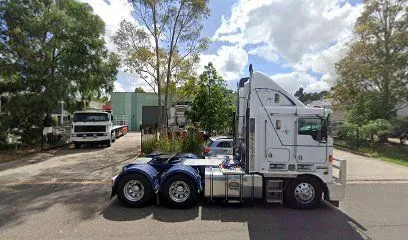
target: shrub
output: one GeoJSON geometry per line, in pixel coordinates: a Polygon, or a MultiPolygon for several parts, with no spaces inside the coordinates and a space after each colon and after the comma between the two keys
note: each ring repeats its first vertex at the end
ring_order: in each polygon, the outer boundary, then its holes
{"type": "Polygon", "coordinates": [[[142,141],[142,152],[146,154],[156,151],[164,152],[177,153],[193,153],[197,155],[202,155],[202,142],[198,136],[198,132],[193,130],[185,137],[170,139],[163,137],[158,140],[154,138],[147,139],[142,141]]]}
{"type": "Polygon", "coordinates": [[[376,144],[385,142],[392,132],[392,127],[389,121],[382,119],[376,119],[365,124],[361,126],[349,122],[345,122],[341,127],[339,134],[340,139],[344,140],[349,147],[358,149],[360,146],[364,145],[372,147],[376,144]]]}
{"type": "Polygon", "coordinates": [[[160,138],[158,142],[158,150],[164,152],[169,152],[174,153],[181,152],[181,141],[177,139],[169,139],[166,137],[162,137],[164,138],[160,138]]]}
{"type": "Polygon", "coordinates": [[[361,144],[361,138],[359,135],[360,127],[356,124],[348,122],[344,122],[341,126],[339,133],[339,138],[345,141],[347,145],[353,148],[358,148],[361,144]]]}
{"type": "Polygon", "coordinates": [[[391,133],[391,126],[390,122],[384,119],[377,119],[373,121],[370,121],[366,124],[361,127],[362,135],[363,139],[367,141],[372,146],[377,143],[381,143],[386,141],[388,137],[391,133]]]}
{"type": "Polygon", "coordinates": [[[391,122],[393,127],[392,128],[392,135],[397,138],[399,138],[401,144],[403,144],[408,138],[408,116],[404,117],[400,117],[394,118],[391,122]]]}
{"type": "Polygon", "coordinates": [[[158,142],[155,137],[148,139],[142,141],[141,148],[141,150],[142,152],[147,154],[156,151],[158,148],[158,142]]]}
{"type": "Polygon", "coordinates": [[[191,131],[190,133],[189,131],[188,137],[182,140],[182,148],[181,146],[182,152],[184,152],[193,153],[197,155],[202,155],[202,143],[199,138],[198,133],[197,131],[191,131]]]}

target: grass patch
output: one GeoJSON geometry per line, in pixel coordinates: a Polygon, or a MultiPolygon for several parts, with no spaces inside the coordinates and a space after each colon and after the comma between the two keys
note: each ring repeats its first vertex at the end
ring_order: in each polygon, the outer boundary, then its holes
{"type": "Polygon", "coordinates": [[[339,140],[335,140],[335,146],[339,146],[341,148],[346,148],[358,153],[366,154],[372,157],[378,158],[384,161],[390,162],[398,164],[405,166],[408,166],[408,145],[402,145],[394,143],[386,143],[382,145],[375,146],[374,148],[365,147],[361,147],[357,150],[350,147],[343,141],[339,140]]]}

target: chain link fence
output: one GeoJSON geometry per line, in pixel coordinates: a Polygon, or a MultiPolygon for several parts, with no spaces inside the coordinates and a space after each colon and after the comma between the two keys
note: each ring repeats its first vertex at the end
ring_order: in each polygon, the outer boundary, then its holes
{"type": "Polygon", "coordinates": [[[43,133],[41,137],[41,150],[47,150],[65,145],[69,144],[70,142],[70,127],[71,127],[69,123],[68,123],[58,126],[46,127],[43,129],[43,133]]]}

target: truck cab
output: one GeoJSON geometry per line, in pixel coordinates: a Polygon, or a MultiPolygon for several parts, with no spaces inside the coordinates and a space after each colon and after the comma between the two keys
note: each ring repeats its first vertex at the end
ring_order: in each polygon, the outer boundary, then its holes
{"type": "MultiPolygon", "coordinates": [[[[323,108],[307,107],[295,97],[277,84],[269,77],[262,72],[250,73],[250,77],[241,79],[238,84],[238,92],[237,111],[235,121],[235,155],[244,168],[246,173],[254,173],[262,175],[267,184],[269,180],[282,179],[283,189],[286,185],[286,192],[291,191],[295,192],[294,196],[286,197],[290,202],[289,198],[296,198],[297,194],[303,196],[317,194],[316,186],[321,187],[320,191],[325,199],[336,204],[344,198],[345,187],[346,161],[335,159],[333,155],[333,139],[331,135],[331,118],[332,110],[323,108]],[[333,177],[333,167],[338,169],[339,177],[333,177]],[[341,165],[335,165],[332,161],[337,161],[341,165]]],[[[268,193],[264,192],[266,198],[268,193]]]]}
{"type": "Polygon", "coordinates": [[[104,144],[110,146],[115,137],[113,133],[112,115],[110,113],[101,111],[76,111],[73,115],[71,125],[71,130],[70,141],[74,144],[75,148],[80,148],[81,144],[87,143],[104,144]]]}
{"type": "Polygon", "coordinates": [[[332,113],[330,109],[307,107],[295,97],[282,88],[266,75],[259,72],[254,72],[250,79],[244,79],[240,81],[237,114],[236,144],[240,151],[239,159],[245,163],[246,171],[250,173],[255,172],[260,173],[265,176],[278,174],[283,172],[297,174],[309,171],[314,175],[318,175],[320,178],[329,180],[329,168],[330,160],[333,156],[333,139],[330,135],[330,117],[332,113]]]}

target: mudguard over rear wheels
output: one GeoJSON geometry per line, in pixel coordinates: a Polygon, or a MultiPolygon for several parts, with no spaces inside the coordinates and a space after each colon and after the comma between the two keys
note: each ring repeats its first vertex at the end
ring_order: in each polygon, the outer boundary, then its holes
{"type": "Polygon", "coordinates": [[[144,206],[148,202],[149,202],[152,197],[153,191],[151,184],[148,179],[144,176],[140,174],[136,173],[132,173],[126,175],[121,178],[118,184],[117,191],[117,195],[119,200],[126,205],[133,207],[140,207],[144,206]]]}
{"type": "Polygon", "coordinates": [[[193,206],[197,204],[198,198],[198,192],[196,184],[191,178],[183,174],[175,174],[167,179],[163,184],[161,191],[161,196],[167,206],[175,208],[188,208],[193,206]]]}

